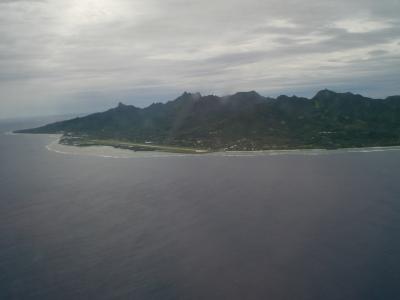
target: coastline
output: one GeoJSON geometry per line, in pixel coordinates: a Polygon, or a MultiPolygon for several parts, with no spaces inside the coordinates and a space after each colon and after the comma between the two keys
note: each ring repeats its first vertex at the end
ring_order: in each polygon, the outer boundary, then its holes
{"type": "Polygon", "coordinates": [[[305,148],[275,149],[253,150],[222,150],[200,149],[176,146],[149,144],[126,142],[115,140],[85,140],[81,143],[77,142],[75,145],[70,143],[67,138],[68,143],[62,143],[62,137],[58,140],[62,145],[79,147],[108,146],[117,149],[125,149],[136,152],[147,152],[158,151],[167,153],[196,154],[208,155],[213,154],[279,154],[302,153],[315,153],[322,154],[320,153],[361,152],[368,152],[389,151],[400,150],[400,145],[359,147],[349,147],[332,149],[322,148],[305,148]],[[135,146],[141,148],[140,150],[135,150],[135,146]]]}
{"type": "MultiPolygon", "coordinates": [[[[203,151],[205,150],[165,146],[128,143],[128,145],[145,146],[153,149],[149,151],[144,150],[136,151],[118,146],[127,143],[119,142],[116,144],[111,143],[105,144],[97,143],[99,144],[71,145],[60,143],[62,138],[62,134],[39,134],[55,138],[45,147],[49,151],[66,155],[82,155],[95,156],[107,158],[123,158],[146,157],[150,158],[161,157],[205,156],[227,156],[225,157],[245,156],[249,157],[266,155],[270,156],[279,155],[323,155],[334,154],[357,153],[386,152],[384,151],[400,151],[400,146],[353,147],[349,148],[328,149],[316,148],[311,149],[307,148],[291,149],[262,150],[242,151],[237,150],[217,151],[203,151]],[[167,150],[180,150],[180,152],[169,151],[167,150]]],[[[33,135],[26,133],[15,133],[11,131],[3,133],[6,135],[18,136],[19,135],[33,135]]]]}
{"type": "Polygon", "coordinates": [[[184,147],[180,146],[164,145],[159,145],[151,143],[148,144],[144,143],[137,143],[124,141],[114,140],[83,139],[79,137],[68,137],[62,136],[59,141],[60,144],[70,146],[84,147],[97,146],[110,146],[119,149],[123,149],[130,150],[136,152],[153,152],[153,151],[170,153],[189,154],[202,154],[214,152],[209,150],[184,147]]]}
{"type": "MultiPolygon", "coordinates": [[[[334,154],[357,153],[366,153],[392,151],[400,151],[400,146],[385,146],[363,147],[356,147],[332,149],[315,148],[311,149],[310,148],[288,149],[264,150],[240,151],[226,151],[184,152],[156,151],[153,150],[149,151],[144,150],[138,151],[123,148],[113,145],[87,145],[83,146],[75,145],[67,145],[60,143],[61,137],[59,136],[56,140],[46,146],[47,150],[65,154],[82,154],[114,158],[147,157],[172,157],[195,156],[225,156],[230,157],[239,156],[244,157],[259,156],[266,155],[270,156],[279,155],[325,155],[334,154]]],[[[159,146],[154,145],[157,149],[159,146]]],[[[139,146],[143,144],[135,144],[139,146]]]]}

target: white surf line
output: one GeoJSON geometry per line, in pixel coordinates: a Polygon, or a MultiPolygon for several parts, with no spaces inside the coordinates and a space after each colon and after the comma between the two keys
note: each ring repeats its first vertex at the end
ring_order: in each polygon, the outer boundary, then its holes
{"type": "MultiPolygon", "coordinates": [[[[267,155],[321,155],[332,154],[355,153],[368,153],[375,152],[396,151],[400,151],[400,146],[380,146],[370,147],[348,148],[331,149],[333,150],[314,148],[316,149],[308,149],[266,150],[244,151],[226,151],[197,154],[180,154],[176,153],[151,155],[151,150],[148,155],[133,155],[121,156],[107,155],[92,153],[87,153],[68,151],[63,151],[53,148],[54,145],[60,145],[64,147],[79,148],[75,146],[63,145],[59,143],[61,136],[60,134],[42,134],[49,136],[55,136],[58,138],[46,146],[47,150],[61,154],[84,155],[111,158],[136,158],[141,157],[146,158],[157,157],[196,157],[211,156],[240,157],[249,157],[267,155]]],[[[15,133],[12,131],[3,132],[4,135],[16,136],[21,135],[32,135],[28,133],[15,133]]],[[[87,146],[90,147],[108,147],[114,149],[119,149],[111,146],[87,146]]],[[[133,152],[136,153],[144,154],[145,151],[141,152],[133,152]]]]}
{"type": "MultiPolygon", "coordinates": [[[[53,148],[55,145],[59,145],[60,138],[57,139],[53,141],[49,144],[46,147],[47,150],[53,152],[60,154],[69,155],[83,155],[96,156],[108,158],[114,158],[114,156],[110,156],[100,155],[102,154],[96,155],[97,154],[92,155],[84,153],[80,153],[72,151],[63,151],[53,148]]],[[[74,146],[69,146],[72,147],[74,146]]]]}
{"type": "Polygon", "coordinates": [[[14,131],[9,131],[5,132],[2,134],[10,136],[15,136],[19,134],[12,132],[14,131]]]}
{"type": "MultiPolygon", "coordinates": [[[[400,146],[375,147],[355,148],[346,148],[330,150],[324,149],[301,149],[279,150],[268,150],[246,151],[231,151],[197,154],[175,154],[177,153],[162,154],[158,153],[153,155],[151,151],[145,153],[145,151],[129,153],[128,152],[124,155],[113,155],[97,153],[84,152],[76,146],[65,145],[59,144],[60,138],[58,135],[56,139],[46,146],[46,150],[65,155],[78,155],[108,158],[157,158],[180,157],[199,157],[212,156],[235,157],[252,157],[267,156],[290,155],[324,155],[335,154],[358,153],[366,153],[392,151],[400,151],[400,146]],[[64,147],[70,147],[70,151],[62,151],[53,147],[58,145],[64,147]],[[79,151],[72,151],[75,149],[79,151]]],[[[107,150],[117,150],[119,149],[111,146],[87,146],[87,148],[94,147],[103,147],[107,150]]],[[[12,133],[13,136],[18,134],[12,133]]],[[[130,149],[125,151],[131,151],[130,149]]]]}
{"type": "MultiPolygon", "coordinates": [[[[54,152],[60,154],[67,155],[86,156],[90,156],[108,158],[127,158],[129,157],[117,156],[106,155],[91,153],[93,154],[87,153],[82,153],[71,151],[63,151],[52,148],[54,145],[58,144],[58,141],[53,141],[53,142],[46,146],[46,149],[51,152],[54,152]]],[[[74,146],[69,146],[72,147],[74,146]]]]}
{"type": "MultiPolygon", "coordinates": [[[[85,152],[86,153],[71,151],[62,151],[51,147],[58,143],[55,141],[45,147],[50,151],[55,152],[60,154],[69,155],[73,155],[90,156],[108,158],[159,158],[182,157],[202,157],[207,156],[238,157],[249,157],[272,156],[293,155],[314,156],[334,154],[359,153],[371,153],[375,152],[396,151],[400,151],[400,148],[391,148],[369,149],[337,150],[307,151],[292,151],[288,152],[284,150],[280,151],[250,153],[252,152],[232,153],[227,153],[223,152],[217,153],[209,153],[201,155],[189,154],[155,154],[140,152],[141,153],[134,152],[133,154],[121,155],[109,155],[97,153],[93,153],[85,152]]],[[[74,148],[74,146],[64,146],[69,147],[74,148]]],[[[102,146],[107,147],[113,148],[110,146],[102,146]]],[[[97,147],[95,146],[87,146],[90,147],[97,147]]]]}
{"type": "MultiPolygon", "coordinates": [[[[66,155],[75,155],[88,156],[108,158],[155,158],[178,157],[183,157],[190,156],[190,154],[152,154],[152,152],[145,153],[143,152],[131,152],[133,153],[128,152],[124,155],[112,155],[97,153],[89,152],[82,152],[79,148],[75,146],[63,145],[59,144],[59,137],[46,146],[46,150],[53,152],[66,155]],[[54,146],[69,147],[71,151],[63,151],[55,148],[54,146]],[[73,151],[74,149],[79,151],[73,151]]],[[[119,150],[111,146],[87,146],[86,148],[88,149],[92,147],[95,148],[102,148],[108,150],[119,150]]],[[[130,149],[125,151],[131,151],[130,149]]]]}
{"type": "MultiPolygon", "coordinates": [[[[357,153],[370,153],[375,152],[396,151],[400,151],[400,146],[388,146],[386,147],[376,147],[354,148],[346,148],[327,150],[329,149],[303,149],[281,150],[269,150],[247,151],[231,151],[221,152],[221,155],[226,156],[235,156],[244,157],[268,155],[325,155],[334,154],[357,153]]],[[[216,152],[215,155],[219,155],[216,152]]]]}

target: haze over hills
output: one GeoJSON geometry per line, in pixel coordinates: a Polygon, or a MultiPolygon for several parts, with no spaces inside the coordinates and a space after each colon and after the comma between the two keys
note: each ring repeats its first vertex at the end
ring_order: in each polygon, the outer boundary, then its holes
{"type": "Polygon", "coordinates": [[[176,99],[165,103],[155,103],[145,108],[139,108],[121,103],[116,107],[104,112],[46,125],[42,127],[17,131],[21,133],[57,133],[64,134],[64,143],[70,143],[72,139],[75,144],[82,145],[93,139],[101,145],[101,141],[117,141],[147,144],[176,146],[212,150],[248,150],[314,148],[330,148],[400,145],[400,96],[392,96],[385,99],[373,99],[350,93],[338,93],[328,90],[321,90],[311,99],[294,96],[280,96],[276,98],[264,97],[254,91],[237,93],[233,95],[221,97],[213,95],[203,96],[198,93],[184,93],[176,99]]]}

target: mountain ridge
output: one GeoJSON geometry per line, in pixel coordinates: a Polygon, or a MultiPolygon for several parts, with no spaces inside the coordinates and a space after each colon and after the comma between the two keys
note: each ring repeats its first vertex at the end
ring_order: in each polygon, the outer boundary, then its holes
{"type": "Polygon", "coordinates": [[[154,103],[144,108],[140,108],[120,102],[117,106],[106,111],[64,121],[48,124],[41,127],[16,131],[18,133],[58,133],[68,137],[77,137],[83,140],[112,140],[124,142],[142,143],[199,148],[212,151],[223,150],[257,150],[276,149],[321,148],[331,149],[335,148],[400,145],[400,96],[390,96],[384,99],[374,99],[351,93],[339,93],[325,89],[318,92],[311,98],[281,95],[275,98],[263,96],[254,91],[240,92],[227,96],[205,95],[185,92],[174,100],[163,103],[154,103]]]}

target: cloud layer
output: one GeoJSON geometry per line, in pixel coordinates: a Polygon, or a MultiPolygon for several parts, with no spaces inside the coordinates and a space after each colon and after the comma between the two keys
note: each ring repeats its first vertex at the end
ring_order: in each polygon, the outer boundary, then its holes
{"type": "Polygon", "coordinates": [[[326,87],[340,91],[349,90],[376,97],[400,93],[400,22],[398,17],[400,2],[396,0],[340,0],[334,1],[300,0],[215,0],[211,1],[185,0],[0,0],[0,118],[22,115],[88,111],[102,109],[121,101],[142,106],[152,102],[172,99],[185,90],[219,94],[227,94],[237,91],[256,90],[265,95],[275,95],[279,93],[310,95],[318,89],[326,87]]]}

